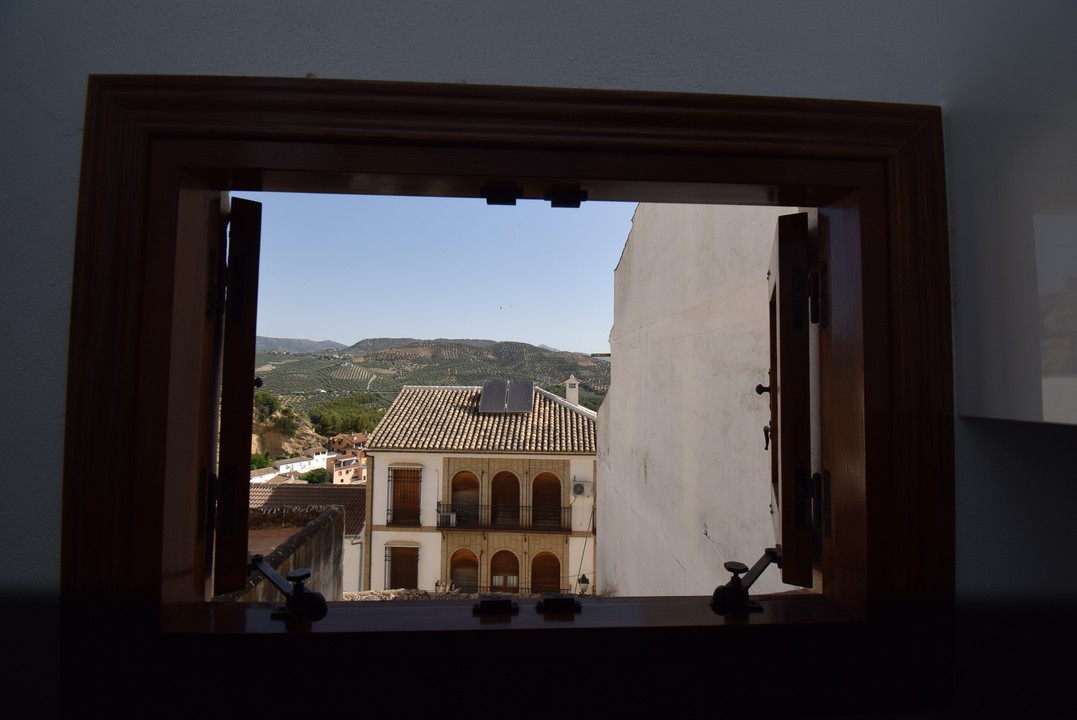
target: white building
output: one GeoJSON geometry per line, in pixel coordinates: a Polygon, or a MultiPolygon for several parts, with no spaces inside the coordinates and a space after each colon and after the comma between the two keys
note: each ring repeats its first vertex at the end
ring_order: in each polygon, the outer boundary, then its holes
{"type": "MultiPolygon", "coordinates": [[[[722,563],[733,560],[752,566],[776,541],[771,512],[770,456],[763,427],[769,423],[769,398],[754,391],[757,384],[767,384],[769,365],[768,271],[776,217],[794,211],[782,208],[640,203],[615,274],[614,324],[610,336],[612,363],[611,387],[599,411],[598,473],[604,500],[597,512],[603,547],[598,560],[599,575],[621,595],[707,595],[730,578],[722,563]]],[[[752,587],[754,593],[792,589],[781,582],[778,566],[770,565],[752,587]]]]}
{"type": "Polygon", "coordinates": [[[290,458],[274,461],[273,466],[279,475],[292,472],[301,474],[318,468],[327,469],[327,463],[329,459],[329,453],[325,448],[318,447],[308,449],[303,456],[290,458]]]}
{"type": "Polygon", "coordinates": [[[602,585],[594,579],[595,436],[597,414],[523,380],[487,382],[483,387],[404,387],[368,440],[366,450],[373,469],[368,488],[368,544],[370,589],[411,588],[431,590],[450,585],[467,592],[547,593],[595,591],[602,585]]]}

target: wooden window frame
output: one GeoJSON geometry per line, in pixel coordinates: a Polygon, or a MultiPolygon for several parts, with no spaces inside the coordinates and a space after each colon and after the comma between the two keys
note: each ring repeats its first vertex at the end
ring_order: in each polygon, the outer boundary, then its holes
{"type": "MultiPolygon", "coordinates": [[[[951,679],[948,665],[954,592],[953,410],[948,250],[941,116],[936,106],[693,94],[305,79],[100,75],[89,79],[73,277],[63,490],[61,588],[65,702],[90,712],[154,698],[179,713],[172,685],[228,676],[187,701],[196,713],[211,696],[217,708],[249,709],[250,688],[264,681],[262,663],[235,664],[239,655],[319,652],[326,665],[342,669],[354,654],[355,633],[363,634],[363,656],[385,659],[362,668],[368,682],[391,684],[390,667],[441,647],[463,673],[488,657],[514,657],[486,671],[506,681],[564,662],[566,652],[586,648],[588,686],[620,688],[600,701],[602,710],[677,712],[709,700],[715,707],[796,711],[807,703],[834,711],[867,711],[945,702],[951,679]],[[765,612],[742,619],[717,616],[698,598],[594,598],[570,624],[551,627],[530,608],[509,622],[482,624],[464,607],[440,610],[338,605],[308,633],[291,633],[270,618],[271,607],[205,602],[204,568],[193,558],[200,391],[205,361],[196,309],[207,294],[187,271],[203,266],[205,237],[220,226],[213,202],[230,190],[475,197],[504,187],[530,200],[564,188],[587,190],[589,200],[821,207],[855,193],[863,237],[854,257],[863,282],[855,291],[861,322],[853,334],[857,364],[846,378],[862,412],[841,421],[849,430],[848,455],[860,470],[836,498],[834,513],[861,519],[857,542],[844,544],[831,569],[841,578],[827,595],[763,598],[765,612]],[[106,473],[86,473],[83,460],[97,453],[90,427],[107,427],[133,447],[131,461],[106,473]],[[647,666],[647,687],[626,687],[622,680],[647,666]],[[521,656],[517,630],[548,629],[528,635],[527,653],[521,656]],[[72,659],[95,656],[91,667],[72,659]]],[[[292,677],[292,709],[305,710],[312,692],[326,711],[333,700],[323,678],[292,677]]],[[[414,670],[445,681],[453,671],[436,659],[414,670]]],[[[349,691],[334,708],[354,708],[359,700],[349,691]]],[[[376,711],[378,699],[366,694],[364,709],[376,711]]]]}

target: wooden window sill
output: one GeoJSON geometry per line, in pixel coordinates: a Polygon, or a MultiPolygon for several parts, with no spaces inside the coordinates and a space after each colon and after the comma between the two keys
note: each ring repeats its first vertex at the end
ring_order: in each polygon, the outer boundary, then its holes
{"type": "Polygon", "coordinates": [[[284,606],[284,599],[279,603],[203,603],[164,630],[165,634],[297,634],[449,632],[483,630],[594,629],[755,627],[794,624],[831,624],[860,622],[860,618],[822,595],[806,593],[791,593],[754,597],[763,609],[758,612],[718,615],[711,610],[709,596],[609,598],[580,597],[580,612],[561,617],[537,611],[538,598],[515,600],[518,611],[506,617],[478,617],[473,614],[474,600],[407,600],[356,602],[330,602],[327,617],[302,627],[289,628],[285,621],[270,617],[284,606]]]}

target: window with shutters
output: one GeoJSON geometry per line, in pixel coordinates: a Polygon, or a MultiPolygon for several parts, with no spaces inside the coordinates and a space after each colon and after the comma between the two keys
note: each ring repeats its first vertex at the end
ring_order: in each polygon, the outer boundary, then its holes
{"type": "Polygon", "coordinates": [[[520,484],[518,478],[511,472],[504,471],[496,474],[491,481],[491,522],[493,526],[510,527],[518,527],[520,523],[520,484]]]}
{"type": "Polygon", "coordinates": [[[476,593],[479,589],[479,562],[475,553],[469,550],[458,550],[452,556],[450,563],[450,579],[453,587],[463,593],[476,593]]]}
{"type": "Polygon", "coordinates": [[[559,558],[551,552],[541,552],[534,557],[531,564],[531,593],[562,593],[561,580],[561,564],[559,558]]]}
{"type": "Polygon", "coordinates": [[[405,526],[420,526],[420,497],[422,469],[418,467],[389,467],[388,472],[389,497],[390,502],[387,512],[386,525],[405,526]]]}
{"type": "MultiPolygon", "coordinates": [[[[821,100],[563,89],[267,78],[90,77],[74,263],[64,473],[61,577],[65,612],[64,671],[73,681],[69,690],[122,706],[131,700],[106,675],[137,673],[147,698],[168,699],[178,674],[193,677],[215,656],[232,675],[235,702],[246,702],[260,667],[233,661],[240,648],[266,651],[284,631],[263,608],[208,602],[209,554],[199,533],[202,443],[214,416],[201,412],[212,335],[206,331],[209,246],[220,220],[202,209],[221,191],[404,193],[476,197],[492,178],[514,182],[512,197],[543,199],[553,185],[583,186],[590,200],[824,206],[854,192],[862,232],[838,253],[861,277],[846,287],[851,322],[830,362],[840,375],[841,412],[823,418],[823,432],[849,472],[833,489],[835,544],[842,523],[857,532],[822,568],[832,594],[762,599],[777,619],[764,631],[713,615],[698,599],[657,598],[590,601],[574,631],[594,656],[592,684],[614,686],[624,666],[644,668],[653,684],[676,683],[693,670],[691,646],[707,641],[723,647],[722,679],[746,690],[722,701],[756,711],[761,691],[777,707],[792,711],[817,697],[853,710],[879,709],[881,697],[909,700],[946,684],[935,631],[929,621],[954,607],[953,403],[946,201],[941,111],[936,107],[821,100]],[[97,450],[90,426],[108,427],[133,447],[133,460],[86,484],[84,459],[97,450]],[[190,635],[198,653],[149,655],[127,651],[178,634],[190,635]],[[755,671],[766,661],[790,669],[778,687],[755,671]],[[635,620],[609,628],[612,612],[642,606],[635,620]],[[77,663],[90,645],[105,653],[93,669],[77,663]],[[888,635],[886,622],[896,614],[918,621],[888,635]],[[793,607],[816,620],[788,622],[793,607]],[[657,622],[667,616],[679,623],[674,633],[657,622]],[[844,621],[849,607],[865,624],[844,621]]],[[[373,684],[400,676],[399,664],[439,647],[444,637],[391,625],[406,610],[338,603],[331,610],[335,628],[358,631],[389,660],[368,670],[373,684]]],[[[535,613],[523,613],[493,633],[466,612],[428,625],[430,629],[467,628],[476,653],[504,650],[504,633],[530,633],[535,613]]],[[[315,652],[333,666],[354,656],[356,639],[343,632],[279,638],[300,652],[315,652]]],[[[548,656],[524,653],[493,680],[543,670],[548,656]]],[[[295,676],[301,698],[324,679],[295,676]]],[[[618,710],[629,698],[620,690],[598,700],[618,710]]]]}
{"type": "Polygon", "coordinates": [[[418,572],[419,548],[415,547],[387,546],[385,553],[385,565],[386,589],[418,589],[418,572]]]}
{"type": "Polygon", "coordinates": [[[563,522],[562,501],[562,487],[560,479],[551,473],[539,473],[532,482],[532,526],[537,529],[568,529],[563,522]]]}
{"type": "Polygon", "coordinates": [[[515,554],[506,550],[502,550],[493,555],[490,562],[491,586],[491,591],[495,593],[519,593],[519,561],[515,554]]]}
{"type": "Polygon", "coordinates": [[[455,527],[479,527],[480,493],[480,484],[479,479],[474,473],[467,471],[458,472],[453,478],[451,492],[451,512],[455,514],[455,527]]]}

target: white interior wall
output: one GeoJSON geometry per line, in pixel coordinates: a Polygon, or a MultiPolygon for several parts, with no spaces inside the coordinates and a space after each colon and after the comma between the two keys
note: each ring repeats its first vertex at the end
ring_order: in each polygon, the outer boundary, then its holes
{"type": "MultiPolygon", "coordinates": [[[[979,0],[836,0],[684,1],[672,3],[474,0],[465,4],[367,0],[352,2],[262,0],[161,2],[11,0],[0,7],[0,164],[5,178],[0,200],[0,370],[8,412],[2,421],[9,448],[44,458],[34,475],[5,475],[0,527],[4,594],[55,597],[59,587],[61,480],[69,307],[86,80],[89,73],[209,74],[378,79],[751,94],[941,104],[944,112],[953,256],[958,386],[968,377],[965,332],[992,326],[991,314],[963,314],[1012,282],[992,264],[1027,250],[1028,236],[1001,230],[981,252],[977,229],[999,224],[1011,228],[1025,206],[1019,179],[1041,177],[1064,189],[1073,181],[1072,149],[1077,130],[1073,119],[1076,5],[1065,0],[986,2],[979,0]],[[993,111],[1006,120],[997,127],[984,127],[993,111]],[[1005,149],[1006,165],[993,165],[997,149],[1005,149]]],[[[1071,459],[1077,433],[1073,427],[958,418],[956,422],[957,588],[961,597],[1077,597],[1077,576],[1062,571],[1077,534],[1068,509],[1077,506],[1071,459]]],[[[983,386],[1002,388],[1021,379],[1006,373],[983,386]]],[[[1009,345],[989,344],[984,353],[1009,352],[1009,345]]]]}

